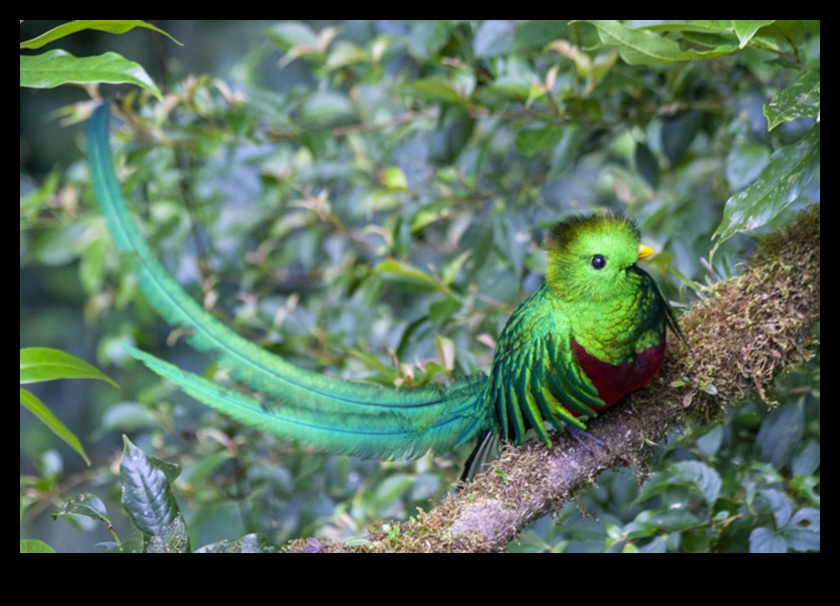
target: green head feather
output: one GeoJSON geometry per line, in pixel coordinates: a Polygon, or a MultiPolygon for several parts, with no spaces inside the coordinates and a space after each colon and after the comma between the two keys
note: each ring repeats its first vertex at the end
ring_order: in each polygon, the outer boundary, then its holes
{"type": "Polygon", "coordinates": [[[549,233],[544,246],[548,256],[546,282],[553,295],[561,300],[569,302],[589,301],[598,302],[627,296],[628,292],[638,286],[628,277],[627,270],[635,264],[640,254],[640,231],[635,223],[621,214],[613,213],[571,217],[555,225],[549,233]]]}

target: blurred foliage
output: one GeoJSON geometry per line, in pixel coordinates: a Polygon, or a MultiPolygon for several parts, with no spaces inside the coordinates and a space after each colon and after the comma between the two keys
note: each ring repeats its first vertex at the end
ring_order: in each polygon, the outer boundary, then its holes
{"type": "MultiPolygon", "coordinates": [[[[190,74],[163,82],[163,101],[127,89],[119,104],[120,178],[154,249],[176,278],[236,330],[296,363],[344,377],[390,384],[417,384],[489,368],[495,341],[511,310],[540,284],[545,261],[539,246],[548,226],[570,214],[602,208],[620,209],[638,218],[646,241],[661,252],[646,265],[679,308],[703,296],[703,285],[733,274],[754,248],[752,236],[772,230],[805,205],[819,201],[819,105],[820,21],[410,21],[356,20],[341,23],[269,22],[237,52],[230,78],[190,74]],[[713,264],[708,263],[713,233],[718,237],[713,264]]],[[[170,461],[182,468],[177,478],[151,462],[140,476],[165,488],[164,516],[144,526],[120,492],[117,457],[101,453],[93,471],[76,473],[68,483],[62,465],[43,460],[20,479],[32,517],[71,495],[97,507],[61,512],[90,535],[113,527],[103,504],[122,502],[124,545],[148,549],[268,550],[297,535],[361,540],[369,523],[387,524],[433,504],[454,485],[467,451],[403,464],[356,460],[313,451],[241,428],[198,405],[128,360],[118,343],[134,343],[191,370],[207,364],[167,334],[112,251],[81,161],[53,172],[21,197],[22,328],[25,271],[72,264],[85,294],[84,319],[98,333],[99,364],[113,364],[125,401],[102,400],[92,442],[111,441],[127,431],[139,448],[135,461],[170,461]]],[[[729,411],[720,425],[682,428],[663,445],[650,469],[608,472],[575,504],[527,529],[512,551],[819,551],[819,350],[813,360],[777,380],[775,409],[753,401],[729,411]]],[[[79,119],[91,110],[82,102],[63,113],[79,119]]]]}

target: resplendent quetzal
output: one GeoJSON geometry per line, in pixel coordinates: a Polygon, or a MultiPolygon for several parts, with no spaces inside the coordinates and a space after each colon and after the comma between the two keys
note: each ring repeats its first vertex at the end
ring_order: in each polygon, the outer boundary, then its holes
{"type": "Polygon", "coordinates": [[[546,423],[561,431],[566,425],[583,428],[580,416],[589,417],[617,403],[623,396],[645,385],[660,370],[664,355],[667,325],[679,332],[670,309],[652,278],[635,263],[653,252],[640,244],[640,232],[633,222],[618,214],[596,214],[568,219],[554,226],[545,243],[548,262],[545,283],[513,313],[499,338],[489,376],[478,374],[456,380],[447,387],[392,388],[346,381],[298,367],[240,336],[214,318],[184,292],[151,253],[130,214],[114,172],[108,137],[108,104],[97,107],[89,124],[89,159],[95,194],[116,247],[132,260],[146,298],[168,323],[187,329],[192,346],[216,355],[219,366],[257,395],[247,395],[183,370],[136,348],[127,347],[133,356],[201,402],[246,425],[335,452],[382,459],[419,457],[428,451],[447,451],[487,433],[518,445],[532,428],[547,445],[551,444],[546,423]]]}

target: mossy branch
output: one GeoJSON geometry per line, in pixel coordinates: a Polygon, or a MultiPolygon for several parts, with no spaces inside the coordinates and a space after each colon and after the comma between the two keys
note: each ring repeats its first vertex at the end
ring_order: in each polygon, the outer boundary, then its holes
{"type": "Polygon", "coordinates": [[[718,419],[725,408],[739,403],[750,394],[756,394],[769,403],[767,391],[776,375],[790,365],[808,359],[808,331],[820,317],[820,205],[805,210],[795,222],[764,240],[742,275],[715,284],[706,301],[695,305],[679,319],[690,348],[671,339],[664,368],[651,385],[633,395],[634,407],[644,414],[635,413],[630,406],[619,407],[588,424],[588,430],[608,446],[589,449],[565,435],[557,436],[552,450],[535,440],[515,449],[508,448],[492,469],[427,513],[423,513],[399,526],[398,532],[375,534],[369,546],[353,548],[312,539],[293,543],[289,551],[474,551],[501,550],[528,524],[548,512],[559,508],[580,489],[591,484],[600,472],[608,468],[644,463],[655,453],[655,444],[665,437],[667,431],[689,415],[706,423],[718,419]]]}

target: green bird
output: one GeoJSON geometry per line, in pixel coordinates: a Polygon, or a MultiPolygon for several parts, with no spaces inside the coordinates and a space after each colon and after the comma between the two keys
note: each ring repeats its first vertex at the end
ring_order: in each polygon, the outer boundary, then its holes
{"type": "Polygon", "coordinates": [[[679,335],[678,325],[653,279],[635,263],[653,252],[640,244],[640,232],[634,223],[620,214],[597,214],[569,219],[555,225],[545,243],[548,262],[545,283],[513,313],[499,338],[489,376],[482,373],[458,379],[447,387],[391,388],[346,381],[300,368],[244,338],[211,316],[182,290],[151,253],[129,211],[115,175],[108,138],[108,104],[96,109],[89,124],[89,161],[95,193],[116,248],[131,260],[148,301],[169,324],[187,329],[191,346],[216,355],[218,364],[255,395],[234,390],[188,372],[128,345],[130,354],[198,400],[245,425],[335,452],[379,459],[414,459],[429,451],[445,452],[483,435],[520,445],[530,428],[550,447],[549,428],[586,427],[580,417],[593,417],[650,381],[662,367],[668,326],[679,335]]]}

